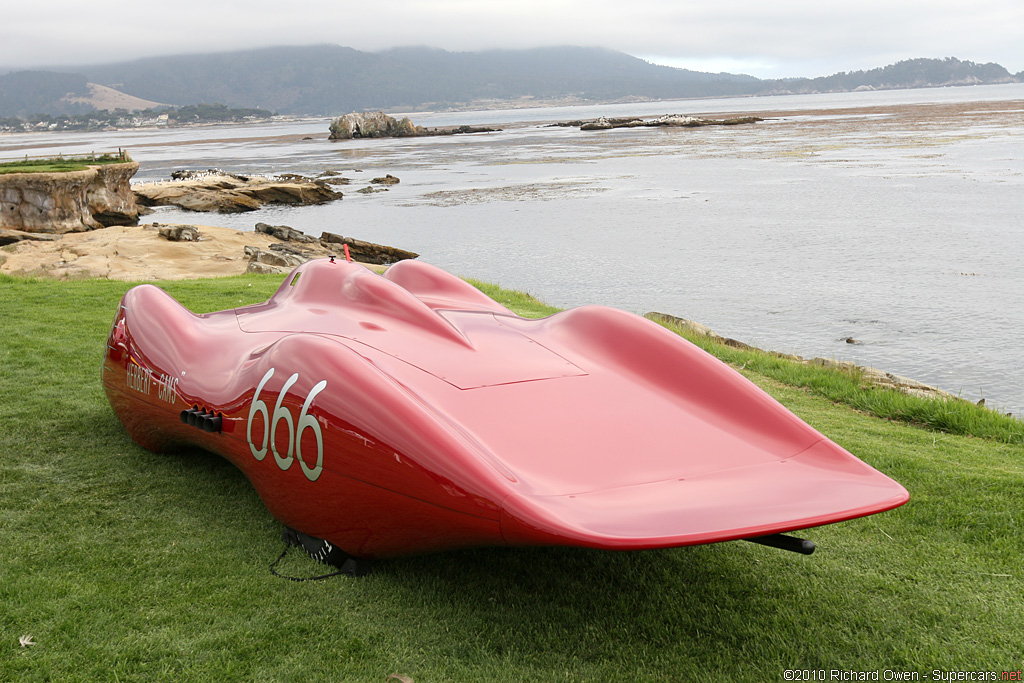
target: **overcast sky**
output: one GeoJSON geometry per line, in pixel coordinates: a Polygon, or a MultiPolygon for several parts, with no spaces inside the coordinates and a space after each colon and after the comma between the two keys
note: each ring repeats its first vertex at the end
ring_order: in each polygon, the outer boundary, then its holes
{"type": "Polygon", "coordinates": [[[1024,0],[777,0],[629,0],[388,0],[379,3],[321,0],[288,3],[277,0],[176,0],[166,3],[105,0],[38,0],[6,3],[0,25],[0,70],[96,64],[154,56],[284,45],[330,43],[370,51],[400,46],[422,45],[456,51],[560,45],[601,46],[625,52],[653,62],[703,71],[745,73],[764,78],[820,75],[884,66],[902,59],[954,57],[977,62],[998,62],[1014,73],[1024,70],[1024,0]]]}

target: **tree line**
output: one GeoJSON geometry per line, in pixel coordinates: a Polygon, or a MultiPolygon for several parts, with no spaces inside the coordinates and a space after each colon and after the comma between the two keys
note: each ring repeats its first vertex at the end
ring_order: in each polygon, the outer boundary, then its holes
{"type": "MultiPolygon", "coordinates": [[[[658,100],[793,93],[839,92],[861,88],[884,89],[1024,81],[1024,73],[1012,74],[996,63],[981,64],[952,58],[907,60],[869,71],[844,72],[817,78],[759,79],[748,75],[706,73],[652,64],[624,53],[600,48],[563,47],[464,53],[426,48],[404,48],[372,53],[334,45],[271,48],[225,53],[152,58],[84,68],[81,73],[24,72],[0,76],[0,116],[30,117],[36,113],[67,116],[87,113],[92,108],[83,102],[70,102],[67,96],[87,92],[89,83],[108,84],[121,92],[151,101],[173,103],[180,109],[218,101],[228,108],[306,115],[338,115],[354,111],[468,108],[485,103],[532,99],[538,102],[602,102],[633,99],[658,100]]],[[[216,116],[214,111],[195,112],[200,118],[216,116]]]]}
{"type": "Polygon", "coordinates": [[[254,108],[233,108],[219,103],[211,104],[202,103],[178,108],[164,107],[133,111],[123,109],[92,111],[74,114],[50,114],[38,113],[23,117],[0,117],[0,131],[11,132],[42,130],[94,130],[164,125],[169,126],[208,123],[256,121],[269,120],[275,114],[266,110],[254,108]]]}

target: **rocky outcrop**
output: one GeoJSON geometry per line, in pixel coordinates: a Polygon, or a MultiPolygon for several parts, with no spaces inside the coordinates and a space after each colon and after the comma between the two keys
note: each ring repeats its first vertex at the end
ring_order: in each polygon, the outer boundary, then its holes
{"type": "Polygon", "coordinates": [[[59,279],[102,278],[126,280],[181,279],[235,275],[245,272],[248,261],[243,252],[244,245],[254,245],[266,249],[272,241],[266,236],[224,227],[198,226],[201,233],[199,241],[172,241],[160,235],[160,229],[170,226],[153,224],[138,226],[114,226],[100,230],[64,234],[47,241],[26,240],[13,244],[0,252],[0,272],[22,276],[55,278],[59,279]]]}
{"type": "Polygon", "coordinates": [[[580,129],[584,131],[607,130],[617,128],[652,127],[697,127],[717,125],[721,126],[738,125],[760,122],[762,118],[751,116],[726,119],[709,119],[673,114],[650,120],[645,120],[637,117],[615,118],[602,117],[596,120],[588,122],[570,122],[566,125],[579,125],[580,129]]]}
{"type": "Polygon", "coordinates": [[[269,244],[266,248],[246,246],[245,253],[249,258],[247,272],[258,273],[287,273],[297,266],[315,258],[321,258],[330,255],[330,250],[321,244],[318,239],[286,225],[271,225],[264,223],[256,223],[254,232],[280,241],[269,244]]]}
{"type": "Polygon", "coordinates": [[[271,225],[261,222],[256,224],[254,228],[256,232],[266,234],[276,239],[288,242],[295,242],[305,244],[314,244],[319,243],[317,239],[289,226],[283,225],[271,225]]]}
{"type": "Polygon", "coordinates": [[[280,240],[266,248],[246,247],[245,253],[250,259],[247,272],[266,273],[287,273],[300,264],[312,259],[328,256],[343,258],[345,245],[349,246],[349,255],[353,260],[366,264],[384,265],[394,263],[400,260],[417,258],[418,254],[388,246],[349,238],[324,231],[319,239],[288,226],[259,223],[254,227],[257,233],[280,240]]]}
{"type": "Polygon", "coordinates": [[[226,213],[237,213],[255,210],[267,204],[307,205],[324,203],[341,199],[343,194],[334,190],[325,182],[298,176],[276,178],[218,173],[208,173],[176,181],[141,184],[133,187],[137,203],[143,206],[173,205],[187,210],[226,213]]]}
{"type": "Polygon", "coordinates": [[[268,249],[260,249],[256,247],[246,246],[244,252],[250,258],[246,271],[252,273],[288,273],[297,266],[313,258],[324,256],[320,254],[314,256],[306,252],[285,251],[281,249],[281,245],[274,244],[268,249]]]}
{"type": "Polygon", "coordinates": [[[83,170],[53,173],[13,173],[0,175],[0,228],[31,233],[59,234],[85,231],[115,225],[132,225],[137,223],[139,212],[128,181],[139,169],[138,162],[93,165],[83,170]]]}
{"type": "Polygon", "coordinates": [[[950,393],[937,388],[906,377],[880,370],[876,368],[857,366],[864,380],[873,385],[889,387],[907,394],[930,398],[936,397],[948,399],[963,400],[950,393]]]}
{"type": "Polygon", "coordinates": [[[51,241],[60,239],[61,235],[52,233],[32,233],[20,230],[4,228],[0,228],[0,246],[7,245],[26,240],[45,241],[51,241]]]}
{"type": "Polygon", "coordinates": [[[139,164],[135,162],[128,163],[106,164],[95,167],[98,179],[87,187],[86,192],[88,205],[94,219],[104,227],[119,225],[135,225],[138,221],[139,211],[130,184],[130,180],[138,170],[139,164]]]}
{"type": "Polygon", "coordinates": [[[375,112],[350,113],[331,120],[329,140],[342,140],[366,138],[411,137],[450,135],[491,132],[501,130],[484,127],[475,127],[466,125],[443,128],[426,128],[413,124],[409,118],[396,119],[381,112],[375,112]]]}
{"type": "MultiPolygon", "coordinates": [[[[340,244],[323,245],[315,236],[308,242],[278,240],[274,232],[254,232],[214,226],[163,225],[154,223],[141,226],[114,226],[106,229],[60,235],[42,235],[48,239],[19,241],[0,251],[0,273],[34,277],[69,278],[95,277],[123,280],[159,280],[236,275],[247,271],[285,273],[306,260],[333,255],[344,258],[340,244]],[[198,239],[193,241],[173,241],[159,233],[165,228],[183,228],[182,234],[190,234],[189,228],[197,230],[198,239]]],[[[367,267],[380,273],[385,267],[364,262],[367,267]]]]}
{"type": "Polygon", "coordinates": [[[385,114],[380,111],[375,112],[350,113],[332,120],[330,128],[330,140],[340,140],[366,138],[409,137],[420,135],[418,128],[407,117],[399,120],[385,114]]]}
{"type": "Polygon", "coordinates": [[[192,242],[199,241],[200,237],[199,231],[195,226],[175,224],[158,227],[158,234],[165,239],[170,241],[185,242],[192,242]]]}
{"type": "Polygon", "coordinates": [[[320,240],[321,244],[334,252],[344,249],[345,244],[349,246],[349,253],[354,260],[366,263],[385,265],[395,263],[401,260],[414,259],[420,256],[416,253],[392,247],[341,236],[330,232],[322,232],[320,240]]]}
{"type": "Polygon", "coordinates": [[[317,175],[316,179],[322,182],[324,182],[330,185],[348,185],[352,183],[351,179],[346,177],[341,173],[337,171],[325,171],[317,175]]]}

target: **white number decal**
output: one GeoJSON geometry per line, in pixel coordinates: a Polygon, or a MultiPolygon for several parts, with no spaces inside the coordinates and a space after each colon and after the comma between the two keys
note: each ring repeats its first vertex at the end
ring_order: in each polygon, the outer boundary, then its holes
{"type": "Polygon", "coordinates": [[[270,427],[271,439],[271,447],[278,465],[282,470],[287,470],[291,465],[294,459],[293,455],[295,435],[294,423],[290,412],[282,405],[285,395],[290,388],[298,379],[298,373],[294,373],[286,381],[278,397],[270,427]],[[283,457],[279,454],[276,445],[277,425],[280,420],[284,420],[287,424],[289,433],[287,455],[283,457]]]}
{"type": "Polygon", "coordinates": [[[247,438],[252,455],[259,461],[264,460],[269,448],[273,453],[277,464],[281,470],[288,470],[297,456],[304,474],[310,482],[318,480],[323,468],[323,435],[318,421],[308,412],[316,396],[327,387],[327,380],[322,380],[316,384],[305,399],[296,424],[291,413],[283,404],[286,393],[299,379],[299,373],[292,374],[286,381],[277,397],[272,416],[266,403],[259,396],[275,372],[275,368],[270,368],[258,384],[250,409],[247,424],[247,438]],[[312,429],[316,440],[317,457],[315,466],[309,468],[302,456],[302,434],[307,429],[312,429]],[[275,441],[278,425],[283,420],[288,428],[287,453],[283,457],[278,451],[275,441]],[[259,448],[252,441],[252,426],[256,414],[262,414],[264,423],[264,433],[259,448]]]}
{"type": "Polygon", "coordinates": [[[253,400],[250,410],[247,422],[247,438],[252,454],[258,461],[262,461],[266,455],[268,448],[268,441],[270,441],[270,416],[266,403],[259,399],[259,395],[263,389],[265,385],[274,374],[274,368],[270,368],[258,385],[253,400]],[[264,422],[264,435],[261,446],[257,449],[253,443],[252,438],[252,429],[253,419],[256,413],[262,413],[264,422]]]}
{"type": "Polygon", "coordinates": [[[322,472],[323,454],[323,439],[321,429],[317,420],[307,412],[310,407],[315,396],[327,387],[327,380],[321,380],[311,391],[305,401],[299,415],[297,431],[295,438],[297,456],[301,467],[307,478],[311,481],[316,481],[322,472]],[[302,432],[307,428],[312,429],[316,438],[317,448],[317,457],[316,466],[309,468],[303,459],[301,447],[302,432]]]}

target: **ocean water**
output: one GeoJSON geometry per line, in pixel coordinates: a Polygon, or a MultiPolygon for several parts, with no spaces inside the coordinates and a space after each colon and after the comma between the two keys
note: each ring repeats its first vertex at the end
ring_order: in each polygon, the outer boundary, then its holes
{"type": "Polygon", "coordinates": [[[229,216],[162,209],[146,220],[222,225],[250,231],[257,221],[288,225],[313,234],[328,231],[412,250],[443,269],[525,290],[559,307],[598,303],[637,312],[660,311],[700,321],[721,333],[767,349],[853,361],[917,379],[1019,416],[1024,407],[1024,84],[824,95],[644,103],[409,115],[420,125],[498,125],[501,133],[395,140],[327,141],[327,119],[185,129],[0,136],[0,157],[127,149],[142,166],[135,181],[166,179],[176,168],[212,168],[249,173],[340,171],[352,180],[343,201],[312,207],[275,207],[229,216]],[[655,115],[762,115],[764,122],[742,126],[585,132],[548,123],[601,116],[655,115]],[[388,191],[364,196],[353,191],[386,172],[402,179],[388,191]]]}

